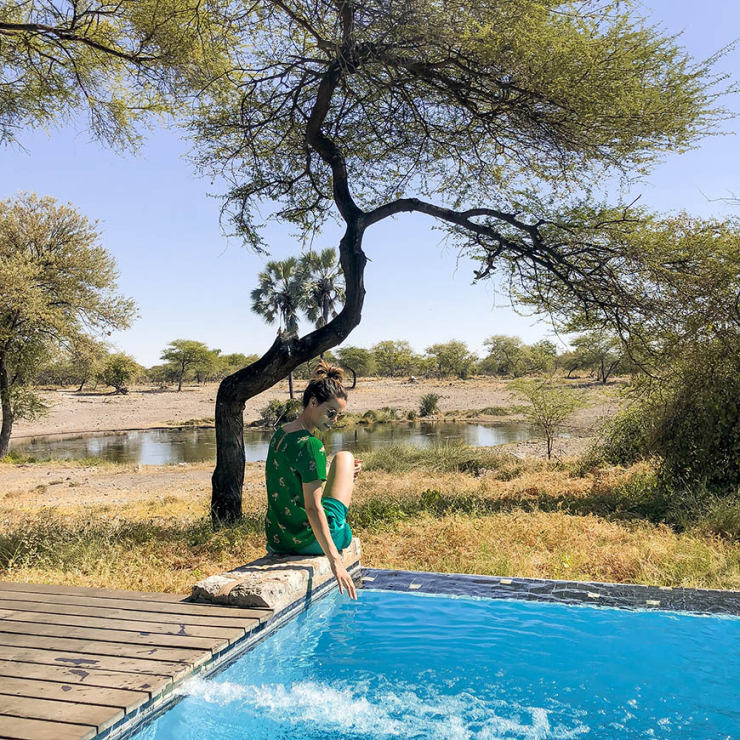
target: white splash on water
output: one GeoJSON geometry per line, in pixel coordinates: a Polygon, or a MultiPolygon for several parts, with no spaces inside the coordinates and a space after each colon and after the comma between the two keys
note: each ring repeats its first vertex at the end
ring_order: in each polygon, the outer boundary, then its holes
{"type": "Polygon", "coordinates": [[[180,688],[180,693],[213,704],[222,706],[236,705],[248,714],[263,714],[275,721],[288,725],[309,724],[326,732],[341,732],[341,736],[368,735],[376,738],[397,737],[437,738],[448,740],[572,740],[589,733],[589,728],[582,724],[569,729],[559,724],[553,726],[549,712],[545,708],[512,706],[502,702],[485,703],[466,691],[453,697],[435,694],[423,699],[410,687],[395,691],[379,691],[370,699],[369,687],[362,683],[345,686],[303,681],[292,684],[245,685],[229,682],[214,682],[195,678],[180,688]]]}

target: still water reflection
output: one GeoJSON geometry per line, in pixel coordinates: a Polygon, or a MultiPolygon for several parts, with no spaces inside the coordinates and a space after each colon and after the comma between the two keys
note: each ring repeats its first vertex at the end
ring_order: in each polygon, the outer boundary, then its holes
{"type": "MultiPolygon", "coordinates": [[[[38,438],[27,441],[20,440],[14,443],[14,449],[44,459],[78,459],[88,457],[102,458],[109,461],[148,464],[161,464],[215,460],[215,429],[188,429],[184,430],[152,430],[100,435],[89,435],[71,439],[38,438]]],[[[532,433],[525,425],[514,423],[487,425],[471,423],[418,423],[377,425],[373,427],[360,426],[349,429],[338,429],[328,432],[324,438],[327,452],[331,454],[341,449],[359,452],[397,443],[406,443],[421,447],[429,447],[457,439],[473,446],[491,446],[528,439],[532,433]]],[[[244,430],[246,461],[265,460],[271,432],[244,430]]]]}

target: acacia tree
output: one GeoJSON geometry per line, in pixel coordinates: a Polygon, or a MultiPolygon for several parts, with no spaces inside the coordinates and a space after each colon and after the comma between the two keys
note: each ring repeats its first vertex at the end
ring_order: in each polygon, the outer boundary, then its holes
{"type": "Polygon", "coordinates": [[[178,382],[178,392],[182,391],[182,382],[187,371],[203,363],[207,363],[212,360],[211,352],[205,343],[193,340],[178,339],[173,341],[162,351],[160,358],[173,366],[176,371],[176,375],[178,382]]]}
{"type": "Polygon", "coordinates": [[[99,243],[99,234],[91,223],[70,206],[60,205],[53,198],[23,194],[0,203],[0,404],[2,408],[2,426],[0,430],[0,458],[8,453],[13,424],[16,419],[32,417],[42,409],[41,403],[28,387],[43,359],[51,350],[73,345],[90,329],[104,332],[128,327],[135,314],[134,302],[116,294],[117,273],[114,260],[99,243]]]}
{"type": "Polygon", "coordinates": [[[599,312],[620,331],[630,330],[632,319],[656,310],[646,289],[655,280],[654,260],[675,255],[646,253],[633,237],[640,230],[642,214],[592,200],[592,188],[607,175],[645,172],[664,152],[684,149],[710,129],[717,116],[711,63],[693,64],[673,39],[644,24],[627,3],[594,1],[579,3],[543,0],[474,0],[453,4],[440,0],[256,0],[242,23],[246,41],[235,52],[241,61],[228,78],[232,88],[205,95],[192,127],[198,143],[198,160],[204,170],[230,178],[233,185],[225,206],[250,245],[264,250],[257,220],[260,203],[272,202],[272,218],[291,223],[308,239],[330,215],[344,222],[339,256],[346,283],[346,303],[335,319],[303,337],[280,335],[259,361],[222,381],[216,403],[217,464],[213,477],[212,515],[215,521],[240,517],[244,461],[242,413],[246,400],[272,386],[300,364],[341,343],[360,321],[364,295],[364,234],[373,224],[410,211],[434,218],[460,249],[480,261],[476,279],[500,274],[515,299],[524,297],[552,315],[576,309],[599,312]]]}
{"type": "Polygon", "coordinates": [[[46,126],[57,121],[71,120],[77,112],[87,112],[92,133],[108,144],[128,146],[139,142],[135,125],[153,114],[176,110],[189,95],[220,78],[230,48],[235,42],[232,32],[238,20],[225,14],[229,0],[166,0],[1,0],[0,13],[0,144],[15,141],[21,129],[46,126]]]}

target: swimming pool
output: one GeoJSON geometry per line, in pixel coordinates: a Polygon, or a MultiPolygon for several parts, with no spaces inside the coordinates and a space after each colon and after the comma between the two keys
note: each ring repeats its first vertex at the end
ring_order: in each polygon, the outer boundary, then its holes
{"type": "Polygon", "coordinates": [[[497,599],[460,597],[363,589],[354,603],[335,592],[319,601],[213,678],[189,680],[179,691],[185,696],[180,703],[134,735],[135,740],[260,740],[351,738],[366,740],[397,737],[489,740],[523,738],[530,740],[665,738],[685,740],[737,740],[740,736],[740,618],[497,599]]]}

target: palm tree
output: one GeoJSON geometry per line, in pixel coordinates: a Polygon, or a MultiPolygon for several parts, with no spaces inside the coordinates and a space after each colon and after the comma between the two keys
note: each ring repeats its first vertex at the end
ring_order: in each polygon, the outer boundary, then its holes
{"type": "MultiPolygon", "coordinates": [[[[259,284],[251,293],[252,311],[261,316],[269,325],[278,321],[278,334],[296,335],[298,331],[298,315],[304,291],[302,271],[298,269],[298,260],[292,257],[281,261],[269,261],[262,272],[258,274],[259,284]]],[[[294,398],[292,373],[288,373],[290,398],[294,398]]]]}
{"type": "MultiPolygon", "coordinates": [[[[345,294],[341,265],[337,262],[337,254],[335,248],[326,248],[319,253],[309,252],[301,257],[300,268],[304,290],[301,301],[301,307],[305,312],[309,320],[313,322],[316,327],[320,328],[328,323],[329,316],[336,317],[338,305],[344,302],[345,294]]],[[[324,353],[320,353],[323,360],[324,353]]]]}

